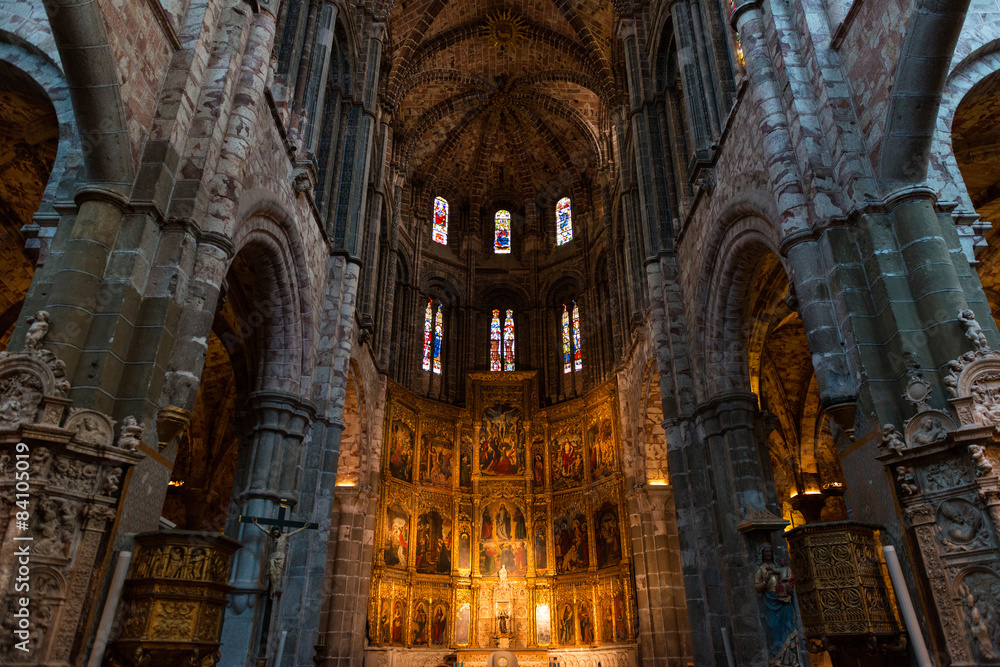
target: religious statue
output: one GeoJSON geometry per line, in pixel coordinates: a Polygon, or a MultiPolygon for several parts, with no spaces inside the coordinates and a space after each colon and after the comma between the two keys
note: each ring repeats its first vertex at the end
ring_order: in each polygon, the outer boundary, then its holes
{"type": "Polygon", "coordinates": [[[886,447],[897,454],[901,454],[906,446],[904,441],[901,435],[892,424],[887,424],[883,426],[882,435],[883,436],[881,446],[886,447]]]}
{"type": "Polygon", "coordinates": [[[970,444],[968,449],[973,461],[975,468],[977,477],[983,477],[991,474],[993,470],[992,464],[986,456],[986,451],[985,446],[978,444],[970,444]]]}
{"type": "Polygon", "coordinates": [[[965,336],[974,346],[979,351],[984,351],[989,349],[987,339],[981,327],[977,321],[974,312],[970,309],[964,309],[958,313],[958,320],[963,326],[965,330],[965,336]]]}
{"type": "Polygon", "coordinates": [[[981,613],[976,603],[977,599],[967,584],[963,583],[959,588],[959,592],[967,609],[967,619],[972,635],[975,640],[981,659],[992,661],[1000,658],[993,645],[988,626],[983,621],[981,613]]]}
{"type": "Polygon", "coordinates": [[[25,350],[29,352],[37,352],[41,350],[42,341],[48,333],[50,325],[49,322],[50,316],[47,311],[41,310],[26,319],[29,325],[30,325],[25,337],[25,350]]]}
{"type": "Polygon", "coordinates": [[[790,570],[784,562],[776,562],[772,545],[765,543],[760,550],[758,558],[758,568],[755,575],[755,588],[761,596],[765,610],[765,617],[769,638],[768,645],[769,665],[774,666],[799,665],[796,618],[792,595],[794,588],[794,578],[790,570]]]}
{"type": "Polygon", "coordinates": [[[498,616],[498,622],[499,634],[503,637],[508,636],[510,632],[509,623],[510,615],[505,611],[501,611],[498,616]]]}
{"type": "Polygon", "coordinates": [[[289,538],[309,528],[309,526],[303,526],[291,532],[283,533],[277,526],[267,530],[260,524],[256,518],[251,518],[252,523],[269,537],[276,542],[271,554],[268,558],[268,575],[271,586],[271,598],[281,593],[281,580],[287,557],[286,549],[289,538]]]}

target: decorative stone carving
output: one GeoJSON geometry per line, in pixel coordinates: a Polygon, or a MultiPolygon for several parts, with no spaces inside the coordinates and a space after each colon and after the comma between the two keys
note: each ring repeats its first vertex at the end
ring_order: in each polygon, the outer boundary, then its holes
{"type": "Polygon", "coordinates": [[[985,529],[986,523],[980,510],[973,504],[963,499],[953,499],[944,501],[938,508],[938,516],[936,528],[940,542],[947,554],[958,552],[965,552],[989,546],[989,540],[988,533],[985,529]]]}
{"type": "Polygon", "coordinates": [[[37,352],[41,350],[41,345],[49,330],[49,321],[50,317],[47,311],[42,310],[27,318],[28,325],[30,325],[25,337],[25,351],[30,352],[37,352]]]}
{"type": "Polygon", "coordinates": [[[905,495],[910,496],[915,495],[919,493],[919,488],[916,482],[914,467],[900,466],[896,467],[897,476],[896,478],[901,492],[905,495]]]}
{"type": "Polygon", "coordinates": [[[299,195],[311,191],[313,187],[313,178],[308,170],[303,169],[297,172],[293,179],[293,189],[296,195],[299,195]]]}
{"type": "Polygon", "coordinates": [[[950,460],[940,462],[929,464],[924,468],[923,473],[925,482],[924,487],[926,491],[936,491],[947,490],[963,484],[968,484],[972,481],[960,461],[950,460]]]}
{"type": "Polygon", "coordinates": [[[951,416],[944,412],[936,410],[926,410],[908,421],[905,428],[906,440],[910,448],[916,448],[934,444],[946,438],[949,432],[955,429],[956,425],[951,416]]]}
{"type": "Polygon", "coordinates": [[[887,424],[883,426],[882,435],[881,447],[886,448],[898,455],[902,453],[906,446],[905,442],[902,436],[897,430],[893,424],[887,424]]]}
{"type": "MultiPolygon", "coordinates": [[[[32,488],[32,518],[27,529],[15,523],[11,504],[0,503],[0,529],[4,534],[32,537],[32,639],[27,652],[0,650],[8,666],[26,667],[42,664],[76,664],[82,658],[74,648],[88,601],[97,583],[91,580],[98,563],[104,561],[109,544],[106,538],[107,525],[117,515],[117,495],[124,472],[141,459],[140,455],[108,446],[112,442],[114,422],[107,415],[91,410],[71,410],[66,394],[70,387],[65,378],[65,366],[51,351],[40,348],[49,320],[37,314],[27,337],[27,352],[0,352],[0,451],[27,454],[32,488]]],[[[0,544],[0,582],[9,582],[18,560],[16,549],[22,543],[9,539],[0,544]]],[[[16,595],[12,586],[0,585],[0,609],[10,609],[16,595]]],[[[14,475],[0,474],[0,497],[13,497],[14,475]]],[[[0,458],[0,468],[9,473],[11,456],[0,458]]]]}
{"type": "Polygon", "coordinates": [[[986,449],[984,445],[978,444],[970,444],[968,449],[974,465],[977,477],[983,477],[992,474],[993,466],[986,456],[986,449]]]}
{"type": "Polygon", "coordinates": [[[145,424],[139,424],[133,416],[128,416],[123,419],[121,429],[121,433],[117,445],[119,448],[130,452],[135,452],[141,443],[141,439],[145,428],[145,424]]]}
{"type": "Polygon", "coordinates": [[[122,468],[118,467],[109,472],[102,488],[102,494],[109,496],[113,496],[118,490],[121,477],[123,473],[122,468]]]}
{"type": "Polygon", "coordinates": [[[85,444],[101,446],[111,446],[113,442],[114,428],[114,421],[101,413],[91,410],[82,409],[80,410],[71,410],[64,428],[75,433],[74,439],[85,444]]]}
{"type": "Polygon", "coordinates": [[[931,390],[931,386],[929,382],[921,377],[918,370],[911,370],[908,374],[908,383],[905,391],[904,396],[918,413],[931,409],[929,403],[931,390]]]}
{"type": "Polygon", "coordinates": [[[964,309],[958,313],[958,320],[963,326],[965,330],[965,336],[979,352],[984,352],[989,350],[987,339],[981,327],[977,321],[974,312],[970,309],[964,309]]]}
{"type": "Polygon", "coordinates": [[[948,364],[948,374],[943,381],[948,391],[952,396],[950,401],[958,417],[962,428],[977,426],[993,426],[1000,425],[1000,354],[987,348],[965,354],[948,364]]]}
{"type": "Polygon", "coordinates": [[[993,573],[974,571],[965,576],[957,589],[965,618],[967,628],[973,648],[982,662],[991,662],[1000,660],[998,649],[1000,645],[1000,626],[996,622],[996,615],[1000,610],[1000,579],[993,573]]]}

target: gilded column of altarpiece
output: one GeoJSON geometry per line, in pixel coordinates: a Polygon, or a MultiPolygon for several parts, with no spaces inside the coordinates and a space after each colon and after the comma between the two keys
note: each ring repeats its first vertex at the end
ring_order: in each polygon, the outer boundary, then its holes
{"type": "Polygon", "coordinates": [[[465,409],[421,399],[397,385],[390,386],[386,410],[377,541],[369,614],[372,642],[384,646],[474,648],[496,647],[501,633],[500,617],[506,615],[511,648],[538,649],[632,643],[634,610],[633,581],[624,502],[616,389],[613,381],[574,401],[539,410],[536,372],[470,373],[465,409]]]}

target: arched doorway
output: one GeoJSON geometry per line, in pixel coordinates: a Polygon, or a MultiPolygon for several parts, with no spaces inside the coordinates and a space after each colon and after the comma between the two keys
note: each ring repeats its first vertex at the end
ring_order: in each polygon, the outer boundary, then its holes
{"type": "Polygon", "coordinates": [[[34,272],[35,260],[25,252],[25,238],[21,229],[30,223],[39,206],[54,165],[59,139],[59,124],[55,109],[43,89],[28,74],[0,60],[0,255],[4,268],[0,283],[0,349],[7,348],[34,272]]]}
{"type": "MultiPolygon", "coordinates": [[[[995,72],[976,84],[962,99],[955,113],[952,125],[952,144],[955,157],[973,205],[982,220],[993,222],[1000,216],[1000,106],[997,101],[1000,90],[1000,72],[995,72]]],[[[1000,240],[995,227],[986,234],[988,247],[979,257],[980,263],[978,272],[995,319],[1000,321],[1000,240]]]]}
{"type": "Polygon", "coordinates": [[[759,258],[752,272],[744,305],[748,348],[747,358],[751,392],[758,397],[760,411],[755,436],[766,457],[764,469],[770,470],[782,516],[794,527],[806,523],[843,520],[848,517],[842,497],[844,480],[837,456],[828,420],[822,414],[816,377],[802,319],[797,311],[798,303],[790,290],[786,273],[775,254],[766,253],[759,258]]]}

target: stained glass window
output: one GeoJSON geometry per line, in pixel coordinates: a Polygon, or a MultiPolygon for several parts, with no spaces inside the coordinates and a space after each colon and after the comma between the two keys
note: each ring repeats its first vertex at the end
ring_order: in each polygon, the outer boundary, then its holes
{"type": "Polygon", "coordinates": [[[433,241],[447,246],[449,205],[447,201],[440,197],[434,199],[433,241]]]}
{"type": "MultiPolygon", "coordinates": [[[[739,33],[737,30],[735,33],[735,43],[736,55],[741,65],[745,66],[745,58],[739,33]]],[[[727,1],[730,17],[735,8],[735,4],[734,0],[729,0],[727,1]]]]}
{"type": "Polygon", "coordinates": [[[433,314],[432,310],[433,306],[433,299],[430,299],[425,310],[424,327],[423,354],[422,368],[426,371],[431,370],[431,361],[430,357],[433,314]]]}
{"type": "Polygon", "coordinates": [[[433,348],[434,352],[433,359],[433,372],[436,374],[441,374],[441,356],[443,333],[443,307],[439,305],[436,315],[434,331],[434,343],[433,348]]]}
{"type": "Polygon", "coordinates": [[[509,309],[505,313],[505,318],[503,334],[503,347],[504,371],[515,371],[515,335],[513,311],[509,309]]]}
{"type": "Polygon", "coordinates": [[[572,316],[572,326],[573,350],[575,369],[578,371],[582,370],[581,341],[580,326],[579,310],[577,305],[574,301],[572,316]]]}
{"type": "Polygon", "coordinates": [[[557,245],[562,245],[572,240],[573,236],[572,223],[571,200],[567,197],[560,200],[556,206],[556,223],[557,245]]]}
{"type": "Polygon", "coordinates": [[[511,214],[506,210],[498,210],[495,216],[495,236],[494,249],[496,254],[509,254],[511,250],[510,239],[510,226],[511,214]]]}
{"type": "Polygon", "coordinates": [[[571,356],[570,316],[564,303],[562,315],[562,340],[564,369],[564,373],[570,373],[572,369],[571,356]]]}
{"type": "Polygon", "coordinates": [[[492,315],[490,335],[491,348],[490,349],[490,371],[502,371],[501,340],[501,329],[498,309],[494,309],[492,315]]]}

